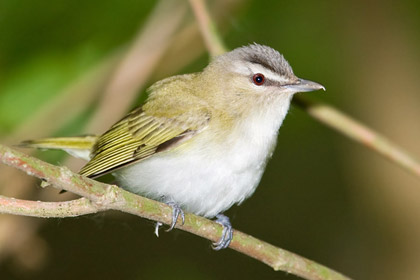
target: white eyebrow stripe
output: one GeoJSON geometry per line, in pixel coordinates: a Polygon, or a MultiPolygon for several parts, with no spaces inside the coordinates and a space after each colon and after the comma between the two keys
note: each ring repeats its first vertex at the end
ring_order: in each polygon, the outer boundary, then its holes
{"type": "Polygon", "coordinates": [[[255,74],[260,73],[264,75],[266,79],[267,79],[284,84],[284,83],[288,81],[287,79],[268,69],[259,64],[255,64],[250,62],[246,63],[241,62],[243,63],[236,63],[236,65],[234,65],[234,69],[238,74],[247,75],[255,74]]]}

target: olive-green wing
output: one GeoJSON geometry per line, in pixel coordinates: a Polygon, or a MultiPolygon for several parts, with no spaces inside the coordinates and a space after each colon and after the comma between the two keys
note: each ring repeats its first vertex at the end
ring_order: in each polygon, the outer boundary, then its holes
{"type": "Polygon", "coordinates": [[[199,131],[199,127],[191,125],[183,121],[183,117],[170,119],[163,117],[157,117],[149,115],[140,108],[138,108],[130,113],[123,119],[110,128],[106,133],[100,136],[92,152],[92,159],[81,169],[80,174],[90,177],[97,177],[146,158],[154,154],[173,147],[182,142],[187,140],[193,136],[199,131]]]}

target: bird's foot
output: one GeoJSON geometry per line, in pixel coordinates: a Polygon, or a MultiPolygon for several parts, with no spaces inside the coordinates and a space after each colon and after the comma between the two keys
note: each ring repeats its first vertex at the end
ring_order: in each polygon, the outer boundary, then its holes
{"type": "MultiPolygon", "coordinates": [[[[175,226],[177,222],[179,216],[180,216],[182,221],[182,226],[185,222],[185,215],[183,211],[179,205],[177,203],[170,199],[166,199],[165,196],[163,199],[164,203],[171,207],[172,207],[172,221],[169,229],[166,230],[167,232],[172,230],[175,226]]],[[[155,228],[155,235],[158,236],[159,236],[159,227],[163,225],[161,224],[163,223],[157,222],[155,228]]]]}
{"type": "Polygon", "coordinates": [[[219,250],[227,248],[230,244],[233,237],[233,231],[232,226],[228,217],[222,214],[218,214],[216,217],[216,221],[214,222],[221,224],[223,227],[222,235],[219,241],[212,244],[214,245],[212,246],[214,250],[219,250]]]}
{"type": "Polygon", "coordinates": [[[184,225],[185,221],[185,215],[183,211],[179,205],[175,202],[171,200],[168,201],[164,203],[172,207],[172,221],[169,229],[166,230],[167,232],[172,230],[175,226],[177,222],[179,216],[181,216],[182,225],[184,225]]]}

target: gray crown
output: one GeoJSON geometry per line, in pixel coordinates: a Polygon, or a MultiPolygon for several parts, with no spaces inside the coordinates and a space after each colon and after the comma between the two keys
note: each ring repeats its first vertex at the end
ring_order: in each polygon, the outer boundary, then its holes
{"type": "Polygon", "coordinates": [[[255,43],[247,46],[241,47],[236,49],[231,52],[231,54],[242,60],[253,63],[262,65],[264,67],[280,75],[290,78],[294,78],[294,74],[292,68],[284,57],[277,51],[267,46],[261,45],[255,43]]]}

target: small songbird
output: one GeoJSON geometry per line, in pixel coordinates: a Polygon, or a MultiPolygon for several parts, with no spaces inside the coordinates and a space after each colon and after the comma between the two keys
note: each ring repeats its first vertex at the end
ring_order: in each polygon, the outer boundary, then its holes
{"type": "Polygon", "coordinates": [[[88,162],[79,173],[93,179],[111,172],[115,176],[118,186],[134,193],[165,202],[173,207],[173,220],[170,230],[174,227],[179,215],[183,216],[183,210],[209,218],[217,217],[216,221],[222,224],[224,228],[222,238],[213,247],[218,250],[229,246],[232,236],[232,228],[228,218],[221,214],[234,204],[240,204],[254,192],[264,171],[267,161],[273,152],[276,143],[278,131],[287,113],[293,95],[297,92],[304,92],[325,89],[322,85],[296,77],[289,64],[281,54],[270,47],[257,44],[250,44],[214,58],[202,72],[171,77],[155,83],[148,90],[149,95],[145,104],[133,110],[101,136],[56,138],[27,141],[22,145],[33,147],[63,149],[75,156],[86,158],[88,162]]]}

